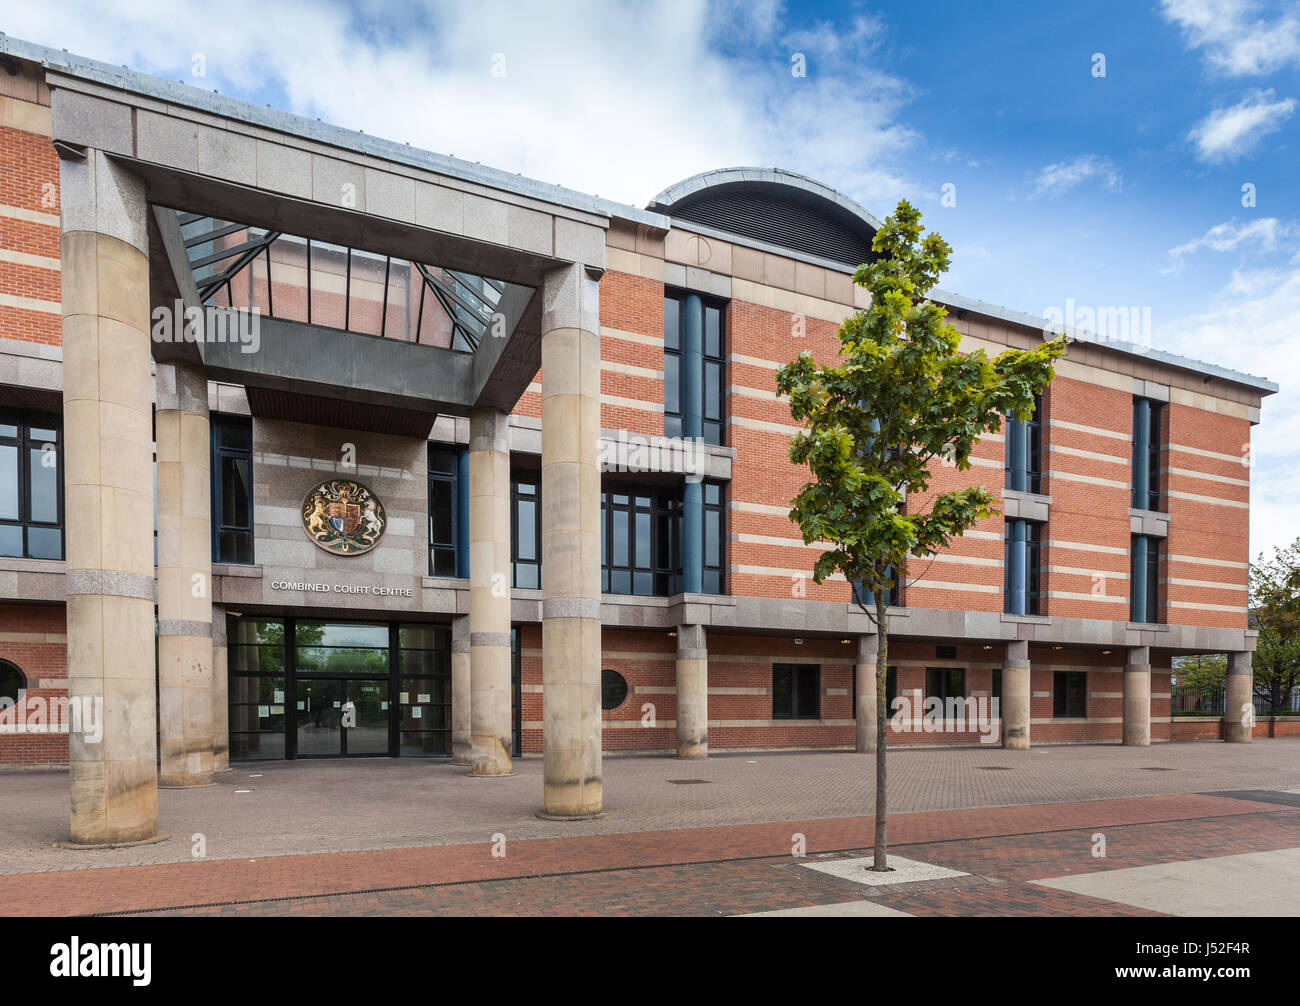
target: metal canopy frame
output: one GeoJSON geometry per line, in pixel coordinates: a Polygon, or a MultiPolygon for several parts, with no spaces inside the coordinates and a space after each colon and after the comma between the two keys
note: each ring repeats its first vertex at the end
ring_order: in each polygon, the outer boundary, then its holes
{"type": "MultiPolygon", "coordinates": [[[[307,256],[306,312],[308,324],[314,324],[312,317],[311,275],[312,239],[197,214],[176,211],[200,300],[207,305],[224,287],[229,302],[234,304],[232,281],[261,256],[265,256],[267,272],[267,313],[274,317],[271,248],[282,237],[304,242],[307,256]],[[246,231],[248,239],[228,248],[204,251],[203,245],[246,231]],[[207,221],[207,229],[195,227],[207,221]],[[200,274],[211,268],[209,276],[200,274]]],[[[416,318],[414,341],[419,343],[423,323],[425,299],[431,292],[454,326],[450,349],[471,354],[476,351],[492,321],[507,285],[494,279],[399,258],[399,262],[410,261],[422,280],[416,318]]],[[[350,332],[353,248],[345,246],[344,330],[350,332]]],[[[384,255],[384,297],[380,318],[380,337],[386,337],[388,290],[395,256],[384,255]]],[[[336,249],[341,247],[331,242],[315,242],[336,249]]]]}

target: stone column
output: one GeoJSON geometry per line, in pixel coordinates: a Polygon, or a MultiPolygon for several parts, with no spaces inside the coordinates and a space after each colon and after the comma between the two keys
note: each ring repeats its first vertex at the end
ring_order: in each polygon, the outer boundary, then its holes
{"type": "Polygon", "coordinates": [[[678,758],[705,758],[708,753],[707,722],[708,718],[708,699],[707,686],[708,668],[706,631],[704,625],[684,625],[678,627],[676,661],[676,752],[678,758]]]}
{"type": "Polygon", "coordinates": [[[1224,739],[1229,742],[1248,743],[1253,739],[1254,712],[1253,691],[1253,655],[1247,651],[1238,651],[1230,654],[1226,682],[1224,739]]]}
{"type": "Polygon", "coordinates": [[[499,410],[487,408],[470,412],[469,476],[470,572],[470,606],[469,623],[471,775],[477,776],[503,776],[512,774],[511,677],[510,476],[508,415],[499,410]]]}
{"type": "Polygon", "coordinates": [[[214,606],[212,610],[212,681],[213,773],[223,773],[229,771],[229,719],[227,626],[224,606],[214,606]]]}
{"type": "Polygon", "coordinates": [[[876,664],[878,652],[879,637],[875,632],[858,636],[854,670],[856,687],[855,712],[856,735],[855,750],[860,753],[875,752],[877,748],[877,696],[876,664]]]}
{"type": "Polygon", "coordinates": [[[1002,693],[1001,707],[1003,739],[1003,747],[1014,750],[1026,750],[1030,748],[1032,698],[1032,677],[1028,651],[1028,640],[1016,640],[1006,643],[1002,677],[1002,693]]]}
{"type": "Polygon", "coordinates": [[[82,161],[60,161],[65,475],[67,633],[69,700],[94,710],[103,736],[81,733],[70,736],[71,840],[78,844],[110,844],[147,840],[158,835],[156,753],[151,346],[145,186],[141,180],[93,148],[82,161]]]}
{"type": "Polygon", "coordinates": [[[452,620],[451,647],[452,733],[452,764],[472,766],[472,730],[471,707],[472,675],[470,645],[470,620],[468,616],[459,616],[452,620]]]}
{"type": "Polygon", "coordinates": [[[1123,681],[1123,744],[1127,746],[1150,746],[1150,660],[1149,647],[1131,647],[1127,652],[1123,681]]]}
{"type": "Polygon", "coordinates": [[[210,448],[206,373],[199,367],[179,362],[160,364],[157,369],[156,431],[158,556],[157,570],[160,785],[182,788],[211,785],[213,770],[213,708],[211,570],[211,507],[210,448]]]}
{"type": "Polygon", "coordinates": [[[597,462],[600,430],[600,358],[598,282],[579,263],[550,271],[544,276],[542,332],[542,501],[544,813],[558,817],[585,817],[603,813],[602,775],[600,569],[600,476],[597,462]]]}

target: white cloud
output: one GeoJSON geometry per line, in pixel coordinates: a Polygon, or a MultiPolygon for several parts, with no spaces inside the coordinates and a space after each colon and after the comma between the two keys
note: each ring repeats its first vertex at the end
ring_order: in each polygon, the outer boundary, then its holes
{"type": "Polygon", "coordinates": [[[1253,0],[1163,0],[1163,14],[1166,20],[1180,26],[1190,48],[1203,50],[1211,68],[1230,76],[1253,76],[1267,74],[1292,65],[1300,65],[1300,21],[1293,7],[1285,7],[1275,17],[1259,16],[1265,9],[1253,0]]]}
{"type": "Polygon", "coordinates": [[[259,98],[300,114],[640,206],[677,180],[711,168],[741,165],[783,166],[820,179],[885,215],[899,196],[924,190],[908,178],[905,154],[918,138],[900,116],[912,93],[906,82],[871,67],[880,26],[865,18],[792,32],[777,2],[662,0],[617,5],[595,0],[532,4],[430,2],[421,7],[372,0],[358,9],[341,1],[269,3],[231,0],[220,8],[193,0],[104,0],[90,19],[74,0],[12,6],[4,27],[9,34],[248,98],[259,98]],[[808,76],[798,79],[789,72],[794,50],[807,56],[808,76]],[[189,76],[194,53],[204,54],[207,76],[197,80],[189,76]],[[495,54],[504,55],[505,76],[491,74],[495,54]]]}
{"type": "Polygon", "coordinates": [[[1044,196],[1056,197],[1091,179],[1099,179],[1108,191],[1119,191],[1122,187],[1122,176],[1109,159],[1093,154],[1079,156],[1070,161],[1059,162],[1045,166],[1033,180],[1033,188],[1028,197],[1034,199],[1044,196]]]}
{"type": "Polygon", "coordinates": [[[1262,252],[1271,252],[1278,248],[1280,243],[1293,239],[1300,231],[1297,225],[1270,217],[1243,222],[1230,220],[1211,227],[1201,236],[1171,249],[1169,253],[1173,261],[1173,266],[1164,272],[1176,271],[1182,267],[1184,257],[1203,249],[1221,253],[1246,248],[1262,252]]]}
{"type": "Polygon", "coordinates": [[[1212,163],[1236,160],[1251,152],[1263,137],[1277,131],[1295,109],[1296,100],[1292,98],[1273,100],[1274,92],[1270,89],[1253,92],[1235,105],[1214,110],[1191,130],[1188,137],[1195,145],[1197,158],[1212,163]]]}

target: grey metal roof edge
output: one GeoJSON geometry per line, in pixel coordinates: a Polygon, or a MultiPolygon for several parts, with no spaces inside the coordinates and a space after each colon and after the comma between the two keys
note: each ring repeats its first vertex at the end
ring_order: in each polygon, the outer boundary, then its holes
{"type": "Polygon", "coordinates": [[[827,200],[861,220],[874,230],[880,230],[882,221],[848,196],[812,178],[786,169],[748,166],[713,169],[686,178],[666,188],[651,200],[647,208],[661,207],[670,212],[672,204],[685,197],[712,186],[727,184],[742,184],[748,182],[761,182],[792,187],[827,200]]]}
{"type": "Polygon", "coordinates": [[[19,39],[0,32],[0,53],[42,64],[46,69],[127,92],[325,144],[430,171],[572,209],[667,229],[669,223],[664,215],[628,204],[620,203],[498,169],[312,119],[141,72],[19,39]]]}
{"type": "MultiPolygon", "coordinates": [[[[1053,325],[1050,331],[1066,333],[1074,340],[1099,346],[1134,357],[1151,360],[1256,389],[1270,395],[1280,390],[1277,383],[1265,378],[1161,350],[1142,346],[1136,343],[1104,339],[1089,330],[1053,325]]],[[[931,300],[949,307],[979,313],[996,319],[1046,332],[1049,326],[1043,317],[999,306],[935,287],[931,292],[931,300]]]]}

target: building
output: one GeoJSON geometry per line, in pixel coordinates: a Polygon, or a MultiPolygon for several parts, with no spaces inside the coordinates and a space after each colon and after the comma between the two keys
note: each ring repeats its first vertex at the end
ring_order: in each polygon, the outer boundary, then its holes
{"type": "MultiPolygon", "coordinates": [[[[157,786],[203,786],[235,759],[335,756],[450,756],[481,777],[509,773],[514,757],[543,754],[545,812],[574,818],[602,811],[602,753],[639,750],[705,758],[710,749],[871,748],[875,633],[844,581],[811,582],[813,559],[786,514],[805,475],[789,463],[790,412],[774,393],[773,370],[806,346],[829,358],[840,319],[864,305],[850,274],[869,254],[876,218],[840,194],[795,173],[750,168],[713,171],[670,186],[643,209],[625,206],[0,36],[0,224],[0,688],[23,700],[0,714],[0,761],[69,762],[74,842],[146,840],[157,831],[157,786]]],[[[971,472],[940,471],[937,490],[980,481],[1000,491],[1004,510],[925,565],[892,601],[890,698],[941,700],[944,716],[901,715],[891,743],[1038,743],[1176,740],[1169,699],[1170,658],[1180,653],[1229,652],[1233,706],[1249,700],[1253,638],[1245,625],[1250,433],[1272,382],[1133,344],[1076,342],[1033,418],[982,440],[971,472]]],[[[966,346],[996,349],[1040,342],[1043,320],[942,293],[966,346]]],[[[1250,728],[1231,718],[1214,732],[1248,741],[1250,728]]]]}

